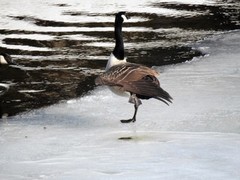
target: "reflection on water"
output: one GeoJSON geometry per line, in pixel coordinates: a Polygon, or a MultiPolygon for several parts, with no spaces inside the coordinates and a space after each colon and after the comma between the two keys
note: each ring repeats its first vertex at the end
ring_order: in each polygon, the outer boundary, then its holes
{"type": "Polygon", "coordinates": [[[37,1],[24,0],[19,2],[1,0],[0,5],[1,9],[0,16],[0,52],[9,53],[19,65],[11,67],[0,66],[0,82],[11,84],[10,90],[0,99],[3,114],[13,115],[20,112],[55,103],[59,101],[80,96],[94,88],[94,78],[104,67],[107,59],[114,45],[113,30],[114,13],[121,10],[126,10],[131,18],[123,27],[126,52],[129,61],[144,64],[149,66],[171,64],[190,60],[194,57],[204,55],[198,50],[194,49],[191,45],[209,35],[227,30],[239,29],[239,11],[240,7],[239,3],[212,0],[178,1],[170,1],[145,0],[126,2],[119,2],[94,0],[87,3],[75,0],[67,1],[37,1]]]}

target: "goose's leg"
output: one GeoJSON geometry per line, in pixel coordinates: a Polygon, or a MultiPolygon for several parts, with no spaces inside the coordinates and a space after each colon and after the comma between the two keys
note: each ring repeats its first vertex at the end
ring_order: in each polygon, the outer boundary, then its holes
{"type": "Polygon", "coordinates": [[[135,103],[134,106],[135,110],[134,115],[132,119],[132,122],[135,122],[136,120],[136,116],[139,104],[138,107],[135,103]]]}
{"type": "Polygon", "coordinates": [[[133,117],[130,119],[125,120],[121,120],[121,123],[126,123],[135,122],[136,120],[136,116],[138,109],[138,107],[142,104],[140,100],[140,99],[137,98],[136,94],[132,94],[130,97],[129,102],[134,104],[134,107],[135,109],[133,117]]]}

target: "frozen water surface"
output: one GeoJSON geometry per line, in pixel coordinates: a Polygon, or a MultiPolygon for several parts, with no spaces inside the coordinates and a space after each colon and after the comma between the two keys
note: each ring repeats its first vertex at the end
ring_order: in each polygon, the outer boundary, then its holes
{"type": "Polygon", "coordinates": [[[1,121],[0,126],[0,179],[116,179],[198,179],[237,180],[240,176],[240,134],[240,63],[239,59],[240,55],[240,31],[235,31],[210,38],[196,44],[196,48],[206,51],[209,55],[186,63],[155,68],[161,72],[160,78],[162,87],[168,91],[174,98],[174,103],[168,107],[157,100],[144,101],[139,110],[138,118],[136,124],[121,124],[118,120],[132,116],[133,108],[126,98],[115,96],[106,87],[99,87],[86,96],[79,99],[75,99],[35,111],[20,115],[1,121]]]}

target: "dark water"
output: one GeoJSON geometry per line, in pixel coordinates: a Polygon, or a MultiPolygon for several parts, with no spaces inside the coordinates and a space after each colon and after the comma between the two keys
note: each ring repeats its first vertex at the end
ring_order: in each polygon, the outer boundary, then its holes
{"type": "Polygon", "coordinates": [[[126,53],[129,61],[144,64],[148,66],[157,66],[180,63],[190,60],[194,57],[205,55],[199,50],[194,48],[194,43],[201,40],[210,35],[240,28],[239,18],[240,10],[240,4],[236,1],[213,1],[213,3],[186,4],[166,2],[150,1],[144,1],[144,3],[139,1],[132,5],[122,4],[112,4],[106,0],[105,4],[98,1],[92,1],[92,6],[84,7],[76,1],[72,1],[64,3],[37,1],[33,2],[26,0],[22,2],[27,10],[29,5],[30,11],[19,10],[16,4],[3,0],[0,4],[3,10],[1,14],[0,27],[1,38],[0,51],[10,54],[17,63],[17,66],[0,66],[0,82],[10,84],[10,89],[4,96],[0,97],[1,105],[1,115],[8,116],[38,108],[56,103],[62,100],[66,100],[82,96],[95,88],[94,79],[104,68],[114,45],[113,30],[114,12],[124,9],[128,9],[128,15],[132,18],[129,22],[124,24],[124,37],[126,53]],[[94,2],[100,6],[95,6],[94,2]]]}

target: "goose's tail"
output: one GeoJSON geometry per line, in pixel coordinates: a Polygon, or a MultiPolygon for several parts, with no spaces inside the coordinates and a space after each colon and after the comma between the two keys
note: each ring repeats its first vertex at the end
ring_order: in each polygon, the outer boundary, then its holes
{"type": "Polygon", "coordinates": [[[164,90],[160,87],[159,91],[158,96],[152,97],[159,100],[163,102],[168,105],[170,104],[168,103],[172,103],[173,98],[169,95],[169,93],[164,90]]]}

